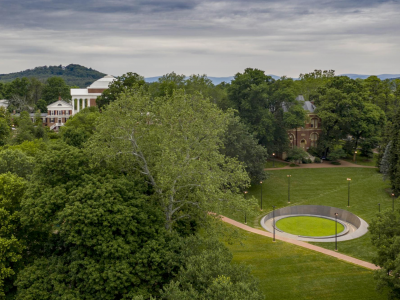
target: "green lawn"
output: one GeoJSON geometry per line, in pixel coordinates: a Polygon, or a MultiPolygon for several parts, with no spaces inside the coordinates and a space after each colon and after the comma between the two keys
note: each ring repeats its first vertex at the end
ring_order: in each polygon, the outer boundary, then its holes
{"type": "MultiPolygon", "coordinates": [[[[392,205],[392,201],[390,195],[384,190],[389,188],[389,182],[383,182],[381,176],[376,169],[362,168],[323,168],[319,169],[301,169],[279,170],[269,171],[270,177],[262,183],[263,193],[263,212],[257,211],[257,216],[248,218],[248,225],[257,228],[261,228],[260,223],[260,219],[266,214],[271,211],[273,205],[280,208],[288,205],[288,180],[287,175],[291,173],[291,190],[290,197],[291,201],[290,205],[323,205],[341,208],[349,211],[359,216],[368,222],[378,213],[378,203],[381,203],[381,210],[391,209],[392,205]],[[351,178],[350,195],[350,207],[347,207],[348,195],[348,185],[347,178],[351,178]]],[[[367,234],[362,237],[351,241],[339,242],[338,246],[339,252],[367,261],[371,261],[375,253],[375,249],[370,242],[370,235],[367,234]]],[[[221,213],[238,221],[244,222],[244,217],[243,213],[226,210],[221,213]]],[[[256,197],[260,202],[261,185],[255,185],[249,189],[249,195],[256,197]]],[[[313,243],[332,250],[335,243],[313,243]]],[[[400,207],[400,203],[396,203],[396,207],[400,207]]]]}
{"type": "MultiPolygon", "coordinates": [[[[285,232],[296,235],[307,236],[312,236],[319,237],[324,236],[335,235],[335,231],[336,221],[323,218],[306,216],[300,216],[298,217],[292,217],[284,218],[276,222],[276,227],[285,232]]],[[[338,222],[337,225],[337,233],[344,231],[344,226],[338,222]]]]}
{"type": "Polygon", "coordinates": [[[370,299],[387,299],[387,295],[376,292],[375,288],[376,284],[373,278],[373,271],[344,262],[329,256],[281,241],[274,242],[269,238],[241,231],[244,238],[240,244],[227,245],[233,253],[233,263],[244,263],[251,266],[253,275],[259,279],[260,287],[267,299],[322,299],[326,300],[333,299],[347,300],[370,299]]]}
{"type": "Polygon", "coordinates": [[[360,156],[360,152],[359,150],[357,154],[357,158],[355,162],[353,156],[347,156],[349,157],[342,159],[349,162],[354,163],[358,165],[369,166],[376,166],[377,161],[378,157],[378,154],[374,153],[374,157],[371,159],[369,159],[365,157],[360,156]]]}
{"type": "Polygon", "coordinates": [[[265,163],[265,168],[280,168],[284,167],[288,165],[288,163],[278,160],[275,161],[269,160],[265,163]]]}

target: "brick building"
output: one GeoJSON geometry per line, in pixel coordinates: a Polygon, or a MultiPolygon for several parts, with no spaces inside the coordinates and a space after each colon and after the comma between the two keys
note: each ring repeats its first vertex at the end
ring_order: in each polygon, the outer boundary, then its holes
{"type": "MultiPolygon", "coordinates": [[[[289,139],[291,149],[295,146],[303,148],[304,150],[308,150],[311,147],[316,147],[317,145],[318,139],[322,132],[321,124],[321,120],[315,112],[316,107],[313,102],[305,101],[303,96],[299,95],[296,99],[297,101],[301,101],[303,105],[303,109],[307,112],[307,117],[304,126],[294,129],[288,130],[289,139]]],[[[286,157],[286,153],[283,153],[282,158],[285,159],[286,157]]]]}

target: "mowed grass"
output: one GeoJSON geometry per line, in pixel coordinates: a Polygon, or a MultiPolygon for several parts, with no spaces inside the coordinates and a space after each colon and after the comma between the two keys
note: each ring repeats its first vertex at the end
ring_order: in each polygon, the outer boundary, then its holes
{"type": "Polygon", "coordinates": [[[374,153],[372,159],[367,158],[360,155],[360,151],[358,151],[356,161],[354,161],[354,156],[351,156],[349,155],[345,158],[343,160],[359,165],[368,166],[376,166],[378,157],[378,154],[374,153]]]}
{"type": "Polygon", "coordinates": [[[287,163],[279,160],[274,161],[272,160],[268,160],[265,164],[265,168],[281,168],[286,166],[290,164],[287,163]]]}
{"type": "MultiPolygon", "coordinates": [[[[257,228],[261,228],[260,223],[261,218],[272,210],[274,204],[277,209],[289,205],[325,205],[345,209],[361,217],[368,223],[378,212],[378,203],[381,203],[381,211],[392,208],[392,200],[386,189],[390,188],[389,181],[383,182],[381,174],[376,169],[364,168],[344,168],[298,169],[269,171],[270,177],[262,183],[263,195],[263,211],[256,210],[256,217],[248,217],[248,225],[257,228]],[[347,178],[351,178],[350,189],[350,207],[347,207],[348,197],[348,183],[347,178]],[[288,204],[288,174],[292,175],[290,181],[290,204],[288,204]]],[[[371,261],[377,250],[371,245],[369,232],[362,237],[354,240],[338,243],[339,252],[364,260],[371,261]]],[[[226,210],[222,214],[244,223],[244,216],[242,212],[226,210]]],[[[261,184],[252,186],[249,190],[249,195],[255,197],[260,203],[261,184]]],[[[334,249],[334,243],[312,243],[328,249],[334,249]]],[[[394,207],[400,207],[397,199],[394,207]]]]}
{"type": "Polygon", "coordinates": [[[336,222],[332,220],[317,217],[301,216],[299,217],[292,217],[284,218],[276,222],[276,227],[285,232],[296,235],[307,236],[313,236],[317,237],[335,235],[336,230],[335,226],[337,226],[337,233],[341,233],[344,229],[344,226],[340,223],[335,224],[336,222]]]}
{"type": "Polygon", "coordinates": [[[378,293],[375,289],[376,283],[373,278],[373,271],[345,262],[329,256],[281,241],[272,242],[272,239],[243,231],[244,239],[241,244],[227,245],[233,254],[233,263],[244,263],[252,267],[252,274],[259,279],[260,287],[267,299],[322,299],[326,300],[333,299],[347,300],[370,299],[388,299],[385,293],[378,293]]]}

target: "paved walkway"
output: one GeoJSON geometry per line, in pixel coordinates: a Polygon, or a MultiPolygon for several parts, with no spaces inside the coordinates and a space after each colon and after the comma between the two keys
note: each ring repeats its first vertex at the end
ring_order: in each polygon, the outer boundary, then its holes
{"type": "MultiPolygon", "coordinates": [[[[283,237],[276,235],[274,239],[279,240],[286,242],[302,247],[328,255],[350,263],[363,267],[368,269],[375,270],[379,269],[379,267],[371,263],[367,262],[330,250],[317,246],[304,242],[283,237]]],[[[236,221],[227,217],[221,216],[223,221],[227,223],[249,232],[268,237],[273,238],[273,234],[262,230],[256,229],[236,221]]]]}
{"type": "Polygon", "coordinates": [[[377,168],[374,166],[366,166],[354,164],[350,162],[342,160],[339,160],[341,164],[342,165],[335,165],[325,161],[326,162],[317,163],[303,164],[299,164],[298,167],[290,167],[289,164],[287,166],[279,168],[266,168],[263,170],[269,170],[267,171],[274,170],[297,169],[314,168],[329,168],[346,167],[367,168],[377,168]]]}

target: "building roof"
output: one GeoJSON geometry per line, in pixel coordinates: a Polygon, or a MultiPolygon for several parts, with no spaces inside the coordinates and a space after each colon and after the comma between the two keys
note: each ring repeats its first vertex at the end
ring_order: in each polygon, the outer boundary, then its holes
{"type": "Polygon", "coordinates": [[[99,79],[91,84],[88,88],[105,89],[107,89],[108,88],[110,83],[112,83],[115,79],[116,78],[110,75],[108,75],[104,77],[99,79]]]}
{"type": "Polygon", "coordinates": [[[80,96],[89,95],[88,90],[86,89],[74,89],[74,88],[69,91],[71,91],[71,95],[72,97],[75,96],[80,96]]]}
{"type": "Polygon", "coordinates": [[[57,101],[52,103],[47,106],[48,109],[53,109],[57,108],[64,109],[72,109],[72,105],[63,100],[57,100],[57,101]]]}
{"type": "Polygon", "coordinates": [[[304,95],[298,95],[296,98],[297,101],[303,102],[303,109],[311,113],[313,113],[314,112],[316,108],[314,104],[313,103],[309,101],[305,101],[304,97],[302,96],[304,95]]]}

